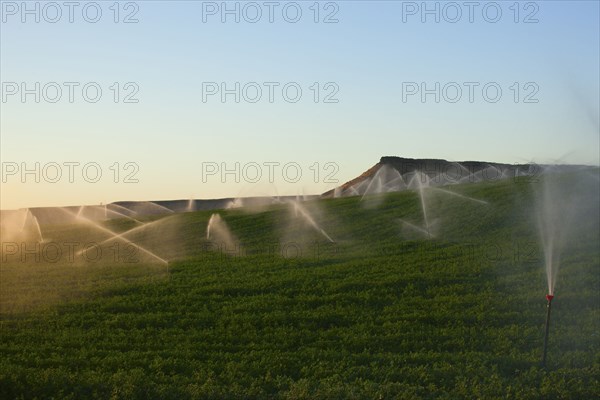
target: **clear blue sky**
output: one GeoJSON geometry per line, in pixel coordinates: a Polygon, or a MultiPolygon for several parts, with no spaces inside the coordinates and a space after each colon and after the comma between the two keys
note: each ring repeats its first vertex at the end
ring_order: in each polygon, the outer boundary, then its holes
{"type": "MultiPolygon", "coordinates": [[[[225,182],[213,176],[202,182],[202,162],[233,163],[296,162],[302,167],[303,177],[296,185],[285,182],[277,168],[274,185],[279,193],[319,193],[335,185],[323,182],[323,163],[334,162],[340,167],[335,177],[342,183],[368,169],[384,155],[506,162],[540,162],[599,163],[599,3],[595,1],[560,1],[520,2],[517,24],[512,1],[498,3],[503,14],[497,24],[485,21],[481,8],[491,2],[479,2],[470,24],[467,7],[461,7],[462,17],[456,24],[443,20],[456,14],[449,7],[436,24],[431,14],[423,24],[420,11],[410,16],[411,2],[375,1],[337,1],[337,24],[314,23],[313,1],[299,3],[303,13],[299,23],[288,23],[282,18],[282,1],[269,24],[266,6],[258,23],[221,21],[220,14],[202,17],[208,2],[137,1],[136,24],[113,23],[112,1],[101,2],[102,18],[95,24],[84,21],[80,8],[75,10],[73,23],[69,23],[66,7],[58,23],[34,22],[31,15],[24,24],[2,0],[0,71],[2,83],[98,82],[104,93],[99,103],[86,103],[76,88],[74,104],[63,98],[58,103],[21,101],[18,95],[1,102],[1,162],[32,163],[98,162],[105,177],[94,185],[75,176],[75,182],[22,182],[10,176],[1,193],[2,209],[46,205],[94,204],[111,201],[225,197],[273,191],[273,186],[225,182]],[[202,102],[202,82],[242,82],[298,82],[304,93],[299,103],[286,103],[277,87],[273,104],[266,100],[266,87],[259,103],[220,101],[219,95],[202,102]],[[470,104],[465,86],[459,102],[434,102],[431,94],[423,104],[418,94],[403,102],[403,82],[447,83],[480,82],[470,104]],[[114,162],[139,164],[138,184],[113,183],[109,168],[114,162]],[[138,84],[137,104],[113,103],[110,87],[113,82],[138,84]],[[338,103],[314,103],[310,85],[334,82],[339,88],[338,103]],[[495,81],[504,92],[496,104],[482,98],[481,86],[495,81]],[[318,161],[321,165],[320,183],[314,183],[310,166],[318,161]],[[537,103],[523,103],[524,97],[536,88],[537,103]],[[515,104],[513,82],[520,83],[519,101],[515,104]],[[522,23],[531,12],[538,23],[522,23]]],[[[320,19],[336,9],[321,2],[320,19]]],[[[120,19],[135,9],[121,10],[120,19]]],[[[494,18],[494,9],[489,7],[487,17],[494,18]]]]}

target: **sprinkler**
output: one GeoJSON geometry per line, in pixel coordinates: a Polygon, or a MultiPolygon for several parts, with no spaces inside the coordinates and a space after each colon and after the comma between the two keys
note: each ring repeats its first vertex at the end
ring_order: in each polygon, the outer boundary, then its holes
{"type": "Polygon", "coordinates": [[[555,295],[549,294],[546,295],[547,305],[547,314],[546,319],[545,332],[543,350],[542,367],[546,367],[546,361],[547,349],[549,330],[550,319],[551,307],[551,303],[555,295]]]}

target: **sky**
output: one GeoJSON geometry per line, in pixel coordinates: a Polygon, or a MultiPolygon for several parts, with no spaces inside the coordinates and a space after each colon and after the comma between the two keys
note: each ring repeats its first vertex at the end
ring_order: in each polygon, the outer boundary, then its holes
{"type": "Polygon", "coordinates": [[[599,1],[482,2],[316,1],[279,2],[121,1],[73,2],[1,2],[0,49],[0,140],[2,168],[1,209],[107,203],[124,200],[154,200],[321,193],[358,176],[385,156],[504,162],[600,164],[599,100],[599,1]]]}

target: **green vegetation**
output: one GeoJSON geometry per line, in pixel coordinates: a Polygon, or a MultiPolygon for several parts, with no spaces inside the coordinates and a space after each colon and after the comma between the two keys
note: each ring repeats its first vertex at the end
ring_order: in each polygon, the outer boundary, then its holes
{"type": "MultiPolygon", "coordinates": [[[[554,300],[547,369],[540,368],[546,293],[543,259],[532,214],[532,190],[536,182],[508,181],[450,187],[453,191],[489,202],[488,206],[452,196],[430,196],[431,221],[436,220],[436,236],[431,241],[405,229],[398,219],[420,224],[422,219],[419,200],[413,191],[386,195],[379,207],[365,208],[359,197],[316,201],[306,205],[337,244],[329,244],[318,234],[302,228],[299,235],[283,222],[290,211],[281,204],[251,215],[239,209],[219,212],[243,246],[243,251],[214,252],[203,237],[211,211],[177,215],[168,231],[177,232],[177,260],[166,266],[148,262],[89,265],[8,262],[2,265],[0,399],[105,399],[225,399],[267,398],[284,399],[591,399],[600,397],[600,238],[597,207],[581,210],[589,216],[576,232],[564,254],[554,300]],[[300,257],[295,250],[282,258],[281,248],[303,251],[300,257]],[[282,247],[280,237],[290,238],[282,247]]],[[[82,234],[65,227],[54,227],[54,238],[82,234]]],[[[112,221],[106,224],[117,231],[131,228],[129,221],[112,221]]],[[[597,206],[597,185],[585,189],[597,206]]],[[[167,241],[164,227],[158,233],[167,241]]]]}

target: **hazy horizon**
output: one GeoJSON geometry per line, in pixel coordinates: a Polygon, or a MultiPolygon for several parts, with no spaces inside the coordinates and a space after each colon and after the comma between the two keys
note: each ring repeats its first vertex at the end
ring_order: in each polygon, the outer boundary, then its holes
{"type": "MultiPolygon", "coordinates": [[[[119,199],[112,200],[107,202],[102,202],[98,204],[82,204],[78,203],[68,204],[38,205],[33,205],[11,209],[4,208],[0,208],[0,211],[9,211],[21,209],[35,208],[56,207],[98,206],[99,205],[124,202],[154,202],[187,201],[194,200],[207,201],[225,199],[232,199],[254,197],[270,197],[317,196],[339,187],[355,178],[376,164],[373,164],[355,176],[337,183],[325,190],[313,193],[293,191],[294,185],[287,184],[286,186],[292,189],[288,192],[280,192],[275,185],[260,185],[256,190],[256,185],[252,183],[244,182],[234,185],[228,185],[227,188],[240,187],[235,195],[225,195],[211,198],[205,197],[171,198],[166,197],[162,198],[119,199]]],[[[511,165],[521,164],[540,165],[553,165],[580,166],[594,168],[599,168],[599,165],[581,164],[566,164],[558,162],[554,163],[507,163],[483,160],[458,160],[460,161],[449,161],[453,163],[470,162],[478,162],[511,165]]],[[[401,157],[403,158],[412,158],[417,160],[430,159],[430,160],[435,158],[427,158],[401,157]]],[[[531,174],[534,176],[541,171],[535,171],[531,174]]],[[[496,180],[496,177],[491,176],[490,181],[496,180]]],[[[381,156],[384,157],[399,157],[401,156],[381,156]]]]}

